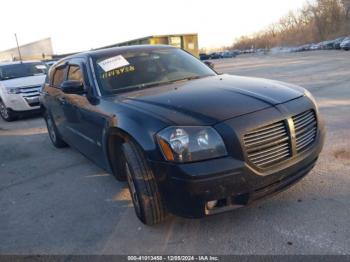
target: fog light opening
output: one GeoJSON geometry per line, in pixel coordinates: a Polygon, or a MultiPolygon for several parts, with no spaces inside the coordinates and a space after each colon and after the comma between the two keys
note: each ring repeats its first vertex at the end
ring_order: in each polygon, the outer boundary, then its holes
{"type": "Polygon", "coordinates": [[[208,201],[206,204],[206,206],[208,210],[212,210],[213,209],[217,206],[218,202],[217,200],[212,200],[214,201],[208,201]]]}

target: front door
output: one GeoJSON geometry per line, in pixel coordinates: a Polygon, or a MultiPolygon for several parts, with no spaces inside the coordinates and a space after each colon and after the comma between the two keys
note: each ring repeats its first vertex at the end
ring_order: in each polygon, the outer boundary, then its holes
{"type": "Polygon", "coordinates": [[[63,107],[65,102],[65,95],[60,88],[61,84],[65,81],[66,77],[66,71],[67,67],[65,63],[55,68],[52,74],[52,78],[47,85],[46,90],[48,94],[46,97],[48,101],[50,110],[49,113],[53,119],[56,126],[61,136],[65,139],[67,135],[65,127],[66,125],[66,121],[65,116],[63,111],[63,107]]]}
{"type": "Polygon", "coordinates": [[[68,64],[67,75],[67,80],[77,80],[82,82],[86,92],[83,94],[65,94],[63,109],[66,121],[66,132],[68,135],[68,141],[72,144],[80,151],[89,158],[100,165],[106,166],[105,159],[103,153],[102,143],[103,131],[106,124],[107,118],[99,111],[97,106],[92,104],[88,99],[87,90],[90,85],[86,76],[86,66],[82,60],[77,59],[72,61],[68,64]]]}

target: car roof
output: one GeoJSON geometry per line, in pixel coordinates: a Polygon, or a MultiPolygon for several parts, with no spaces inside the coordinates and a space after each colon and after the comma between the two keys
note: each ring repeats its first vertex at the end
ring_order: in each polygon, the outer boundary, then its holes
{"type": "Polygon", "coordinates": [[[63,58],[61,61],[74,58],[89,57],[95,58],[108,56],[111,55],[117,55],[129,52],[146,51],[158,50],[163,49],[175,49],[175,47],[167,45],[134,45],[130,46],[125,46],[109,48],[104,49],[94,50],[84,52],[76,54],[63,58]]]}
{"type": "Polygon", "coordinates": [[[37,60],[28,60],[26,61],[18,61],[4,62],[0,62],[0,66],[9,65],[21,64],[24,63],[22,64],[33,63],[41,63],[41,61],[37,60]]]}

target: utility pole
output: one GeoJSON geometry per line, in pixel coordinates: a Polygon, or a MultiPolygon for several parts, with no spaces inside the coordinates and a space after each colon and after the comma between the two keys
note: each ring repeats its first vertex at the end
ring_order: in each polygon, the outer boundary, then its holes
{"type": "Polygon", "coordinates": [[[21,63],[22,63],[22,57],[20,52],[20,48],[18,42],[17,36],[15,32],[15,37],[17,45],[18,52],[21,63]]]}

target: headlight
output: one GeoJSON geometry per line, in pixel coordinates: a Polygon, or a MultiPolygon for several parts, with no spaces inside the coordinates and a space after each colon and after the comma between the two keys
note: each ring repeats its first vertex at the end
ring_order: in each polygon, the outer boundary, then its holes
{"type": "Polygon", "coordinates": [[[304,89],[304,96],[308,97],[316,106],[317,104],[315,98],[313,96],[308,90],[304,89]]]}
{"type": "Polygon", "coordinates": [[[223,141],[220,135],[212,127],[169,127],[157,134],[157,139],[164,156],[168,161],[177,162],[190,162],[215,158],[226,156],[227,152],[223,141]]]}
{"type": "Polygon", "coordinates": [[[10,94],[16,94],[20,93],[20,89],[18,88],[11,88],[7,87],[6,90],[7,88],[7,93],[10,94]]]}

